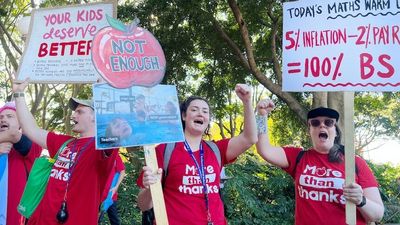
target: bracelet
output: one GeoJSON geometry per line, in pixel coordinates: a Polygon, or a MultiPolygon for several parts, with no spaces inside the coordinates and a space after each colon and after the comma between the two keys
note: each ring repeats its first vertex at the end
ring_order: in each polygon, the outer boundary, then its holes
{"type": "Polygon", "coordinates": [[[267,132],[267,117],[266,115],[262,116],[260,115],[256,115],[256,121],[258,134],[266,134],[267,132]]]}
{"type": "Polygon", "coordinates": [[[13,95],[14,98],[23,97],[24,97],[24,92],[14,92],[13,95]]]}
{"type": "Polygon", "coordinates": [[[356,206],[360,208],[364,206],[366,203],[366,197],[364,196],[362,196],[362,200],[360,204],[356,205],[356,206]]]}

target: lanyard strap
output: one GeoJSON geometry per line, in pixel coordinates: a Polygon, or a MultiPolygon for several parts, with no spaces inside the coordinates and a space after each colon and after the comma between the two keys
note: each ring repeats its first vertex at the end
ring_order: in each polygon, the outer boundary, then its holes
{"type": "Polygon", "coordinates": [[[71,150],[69,162],[68,172],[69,176],[67,181],[66,188],[64,196],[64,201],[66,201],[67,197],[69,184],[72,177],[72,175],[80,157],[87,148],[91,142],[92,143],[94,140],[94,138],[91,138],[90,140],[86,142],[86,144],[79,150],[81,151],[77,151],[76,147],[76,143],[79,141],[75,139],[74,144],[71,150]],[[73,161],[72,158],[72,157],[75,151],[77,154],[73,161]],[[72,163],[72,167],[71,165],[72,163]]]}
{"type": "Polygon", "coordinates": [[[184,144],[186,149],[194,162],[196,166],[200,179],[201,183],[202,183],[205,196],[205,203],[207,212],[207,216],[208,224],[212,224],[211,219],[211,215],[209,210],[209,206],[208,191],[206,180],[206,175],[204,161],[204,151],[201,141],[199,146],[200,156],[200,166],[194,155],[194,154],[186,140],[185,140],[184,144]]]}

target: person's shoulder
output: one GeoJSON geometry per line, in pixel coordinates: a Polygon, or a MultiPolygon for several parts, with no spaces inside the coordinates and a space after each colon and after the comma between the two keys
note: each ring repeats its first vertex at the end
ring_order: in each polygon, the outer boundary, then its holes
{"type": "Polygon", "coordinates": [[[218,141],[214,140],[210,140],[209,142],[212,142],[216,144],[220,149],[227,148],[227,146],[229,142],[232,139],[230,138],[223,138],[225,139],[216,140],[218,141]]]}
{"type": "Polygon", "coordinates": [[[47,135],[47,139],[50,140],[54,141],[62,139],[69,139],[74,138],[73,136],[65,134],[57,133],[53,131],[49,131],[47,135]]]}
{"type": "Polygon", "coordinates": [[[33,154],[36,156],[40,156],[42,152],[43,148],[38,144],[34,142],[33,141],[30,149],[30,151],[33,151],[33,154]]]}
{"type": "Polygon", "coordinates": [[[298,152],[303,151],[308,151],[310,150],[305,150],[304,148],[292,145],[286,145],[281,147],[286,151],[298,152]]]}
{"type": "Polygon", "coordinates": [[[161,143],[163,144],[159,144],[155,147],[156,151],[156,152],[163,153],[164,152],[167,145],[167,143],[161,143]]]}
{"type": "Polygon", "coordinates": [[[366,160],[360,156],[358,155],[356,155],[355,158],[355,162],[357,166],[367,166],[368,168],[368,164],[366,160]]]}
{"type": "Polygon", "coordinates": [[[296,158],[301,152],[307,152],[311,150],[304,150],[304,148],[299,147],[291,145],[285,145],[287,146],[282,146],[282,148],[286,156],[289,161],[296,158]]]}

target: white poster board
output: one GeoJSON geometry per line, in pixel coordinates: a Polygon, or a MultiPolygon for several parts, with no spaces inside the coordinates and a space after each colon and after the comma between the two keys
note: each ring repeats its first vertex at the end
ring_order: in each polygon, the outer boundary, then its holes
{"type": "Polygon", "coordinates": [[[381,1],[367,0],[342,1],[320,0],[300,0],[300,1],[284,3],[283,13],[284,17],[283,30],[283,91],[308,91],[399,91],[400,81],[400,0],[385,0],[381,1]]]}
{"type": "Polygon", "coordinates": [[[17,75],[17,79],[21,81],[28,77],[32,83],[93,83],[99,78],[98,74],[92,63],[91,56],[91,47],[93,38],[100,29],[108,25],[105,14],[116,17],[116,2],[108,2],[55,8],[38,9],[33,11],[27,42],[17,75]]]}

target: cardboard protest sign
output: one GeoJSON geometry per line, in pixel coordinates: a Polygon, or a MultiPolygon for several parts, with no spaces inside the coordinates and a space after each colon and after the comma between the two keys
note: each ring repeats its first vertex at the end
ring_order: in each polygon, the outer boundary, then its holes
{"type": "Polygon", "coordinates": [[[363,1],[357,0],[343,2],[326,0],[318,1],[314,0],[308,1],[303,0],[294,2],[288,2],[284,4],[283,13],[284,17],[283,32],[283,91],[399,91],[400,81],[399,75],[400,69],[400,26],[398,22],[400,18],[400,0],[367,0],[363,1]]]}
{"type": "MultiPolygon", "coordinates": [[[[143,145],[146,165],[156,171],[158,167],[154,144],[183,141],[184,139],[176,91],[175,87],[162,85],[154,86],[161,82],[165,74],[166,60],[160,44],[150,32],[138,26],[139,20],[135,19],[129,26],[115,19],[107,17],[110,26],[104,28],[97,33],[93,40],[92,55],[93,63],[98,72],[109,85],[94,86],[93,90],[96,103],[96,124],[97,128],[96,141],[97,148],[140,146],[143,145]],[[120,131],[116,134],[110,134],[110,130],[116,130],[117,126],[120,131]],[[104,102],[103,96],[112,96],[108,102],[104,102]],[[104,110],[103,103],[107,103],[104,110]]],[[[161,182],[159,181],[150,187],[157,224],[164,225],[168,224],[161,182]]]]}
{"type": "Polygon", "coordinates": [[[160,85],[150,88],[135,86],[123,89],[114,88],[108,84],[93,84],[93,97],[95,105],[96,121],[96,149],[105,149],[113,147],[122,147],[139,146],[153,144],[184,141],[184,138],[178,101],[177,96],[176,87],[172,85],[160,85]]]}
{"type": "Polygon", "coordinates": [[[91,59],[91,49],[94,35],[101,29],[107,25],[106,14],[112,16],[116,16],[116,2],[100,3],[54,8],[37,9],[33,11],[27,42],[17,75],[17,80],[23,80],[27,77],[30,77],[30,82],[39,83],[92,83],[98,80],[98,74],[93,65],[91,59]]]}
{"type": "Polygon", "coordinates": [[[166,63],[164,53],[161,46],[152,34],[144,28],[138,27],[139,20],[135,19],[130,25],[126,25],[115,19],[108,17],[107,16],[110,26],[104,28],[97,33],[93,41],[92,56],[93,62],[100,75],[112,86],[118,88],[127,88],[133,85],[151,87],[160,83],[164,76],[166,63]]]}

